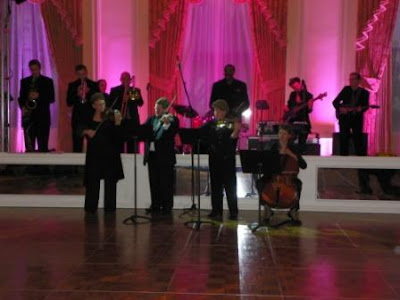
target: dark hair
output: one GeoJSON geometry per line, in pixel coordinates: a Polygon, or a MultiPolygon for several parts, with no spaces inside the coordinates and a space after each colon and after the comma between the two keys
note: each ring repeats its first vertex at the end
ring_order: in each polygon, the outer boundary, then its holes
{"type": "Polygon", "coordinates": [[[96,102],[98,100],[104,100],[105,102],[105,98],[103,94],[99,92],[96,93],[91,96],[90,103],[92,104],[96,102]]]}
{"type": "Polygon", "coordinates": [[[104,79],[100,79],[96,82],[99,84],[101,83],[99,82],[105,82],[107,85],[107,81],[104,79]]]}
{"type": "Polygon", "coordinates": [[[86,66],[82,64],[79,64],[75,66],[75,72],[77,72],[81,70],[87,70],[87,67],[86,66]]]}
{"type": "Polygon", "coordinates": [[[287,124],[284,124],[279,126],[279,130],[283,130],[287,132],[288,134],[292,135],[293,131],[292,126],[287,124]]]}
{"type": "Polygon", "coordinates": [[[361,78],[361,77],[360,73],[356,72],[352,72],[351,74],[350,72],[350,76],[355,76],[359,81],[361,78]]]}
{"type": "Polygon", "coordinates": [[[228,64],[226,65],[225,65],[224,69],[226,69],[228,67],[232,68],[234,72],[235,70],[235,66],[232,64],[228,64]]]}
{"type": "Polygon", "coordinates": [[[39,60],[35,59],[33,59],[29,61],[29,67],[33,66],[31,65],[36,65],[40,68],[41,68],[41,64],[39,60]]]}
{"type": "Polygon", "coordinates": [[[289,86],[290,86],[297,82],[300,83],[301,81],[299,77],[294,77],[290,79],[289,82],[289,86]]]}

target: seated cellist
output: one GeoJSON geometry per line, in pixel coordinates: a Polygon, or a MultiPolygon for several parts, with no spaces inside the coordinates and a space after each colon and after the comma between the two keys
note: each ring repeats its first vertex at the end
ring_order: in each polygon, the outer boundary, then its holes
{"type": "Polygon", "coordinates": [[[279,128],[278,137],[278,142],[271,147],[272,161],[279,162],[276,167],[271,166],[267,161],[263,165],[263,175],[258,184],[261,204],[265,205],[265,219],[267,222],[273,213],[271,208],[289,208],[288,216],[291,218],[293,224],[302,225],[298,217],[300,195],[302,187],[302,183],[298,176],[299,168],[304,169],[308,166],[292,141],[292,129],[290,125],[283,125],[279,128]]]}

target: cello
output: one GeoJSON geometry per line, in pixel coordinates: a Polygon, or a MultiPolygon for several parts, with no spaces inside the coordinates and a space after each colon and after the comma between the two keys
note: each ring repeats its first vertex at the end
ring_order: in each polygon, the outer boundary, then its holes
{"type": "Polygon", "coordinates": [[[281,208],[283,209],[295,207],[299,199],[298,190],[295,181],[299,172],[299,165],[298,161],[294,158],[286,154],[280,154],[279,156],[281,168],[281,172],[278,174],[273,174],[272,179],[267,182],[264,186],[261,193],[261,201],[263,202],[271,208],[281,208]]]}

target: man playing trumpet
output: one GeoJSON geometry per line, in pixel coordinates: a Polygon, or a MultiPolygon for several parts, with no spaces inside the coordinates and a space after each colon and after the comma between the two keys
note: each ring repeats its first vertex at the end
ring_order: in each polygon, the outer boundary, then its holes
{"type": "MultiPolygon", "coordinates": [[[[129,72],[123,72],[120,77],[121,85],[112,88],[110,92],[110,103],[115,103],[113,109],[117,109],[121,111],[122,116],[132,127],[136,127],[140,125],[140,120],[139,116],[138,107],[141,107],[144,103],[141,93],[140,89],[135,86],[135,76],[131,76],[129,72]]],[[[122,152],[132,153],[137,152],[133,141],[128,140],[126,150],[122,152]]]]}

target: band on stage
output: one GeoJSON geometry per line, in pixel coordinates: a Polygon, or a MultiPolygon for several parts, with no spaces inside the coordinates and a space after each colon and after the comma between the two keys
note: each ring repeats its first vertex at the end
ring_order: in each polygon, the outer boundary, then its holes
{"type": "MultiPolygon", "coordinates": [[[[155,102],[154,113],[142,124],[140,120],[139,109],[145,104],[141,92],[135,83],[135,76],[123,71],[120,76],[121,84],[111,88],[110,94],[107,94],[107,82],[103,79],[96,81],[89,79],[86,66],[78,64],[75,68],[76,80],[68,84],[66,103],[72,110],[71,123],[73,152],[86,152],[86,160],[84,182],[86,187],[85,210],[91,214],[97,210],[99,198],[100,180],[105,179],[105,211],[114,212],[116,208],[117,181],[124,178],[121,160],[121,153],[138,153],[140,140],[145,142],[144,162],[148,167],[151,203],[146,213],[169,215],[173,209],[174,189],[174,170],[176,162],[176,136],[179,131],[179,119],[171,114],[172,102],[164,96],[155,102]]],[[[246,83],[234,78],[235,66],[229,64],[224,67],[224,78],[213,84],[209,105],[211,110],[208,114],[208,121],[200,126],[199,130],[209,157],[209,166],[211,189],[211,211],[207,217],[217,220],[223,220],[223,195],[226,195],[230,220],[238,220],[236,164],[237,145],[242,123],[241,114],[250,107],[246,83]]],[[[302,183],[297,177],[298,169],[308,166],[302,156],[306,151],[307,140],[312,128],[310,117],[315,101],[327,95],[322,93],[315,98],[307,88],[305,81],[295,76],[288,81],[292,90],[283,112],[277,139],[269,151],[278,158],[279,166],[273,171],[268,169],[268,163],[263,168],[263,175],[257,184],[259,194],[267,196],[267,190],[273,186],[275,180],[284,176],[286,185],[292,188],[295,200],[289,208],[289,217],[297,222],[302,183]],[[288,161],[293,161],[295,168],[288,171],[288,161]]],[[[51,121],[50,106],[55,100],[53,80],[41,74],[41,63],[37,60],[30,60],[29,65],[31,76],[21,79],[19,105],[21,109],[26,151],[49,152],[48,145],[51,121]]],[[[351,73],[349,77],[349,85],[344,87],[333,101],[340,128],[340,155],[349,155],[349,141],[353,138],[355,153],[360,156],[367,155],[366,145],[363,139],[363,116],[369,107],[369,92],[360,86],[361,76],[357,73],[351,73]]],[[[271,209],[280,207],[266,196],[263,203],[267,220],[273,215],[271,209]]],[[[360,190],[368,191],[367,173],[359,171],[360,190]]],[[[192,107],[184,110],[175,109],[179,114],[190,117],[195,115],[192,107]]]]}

